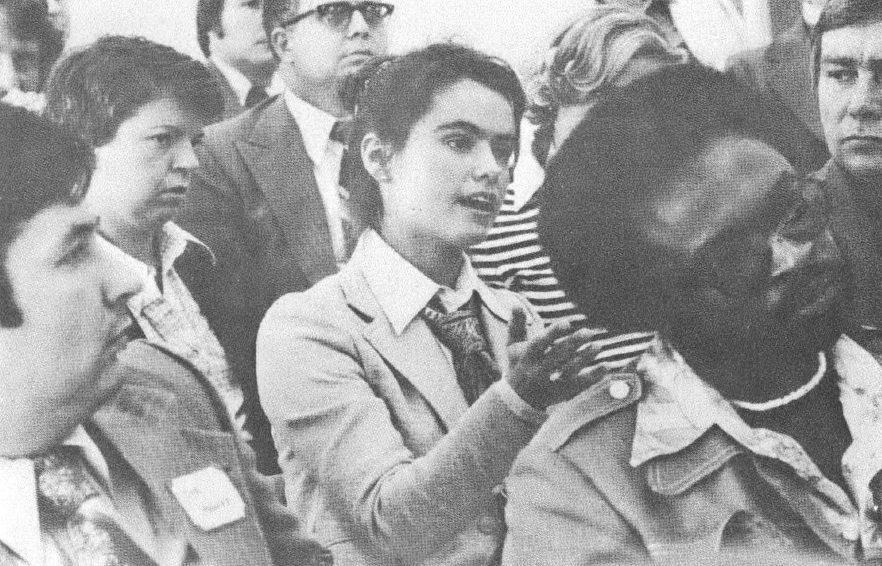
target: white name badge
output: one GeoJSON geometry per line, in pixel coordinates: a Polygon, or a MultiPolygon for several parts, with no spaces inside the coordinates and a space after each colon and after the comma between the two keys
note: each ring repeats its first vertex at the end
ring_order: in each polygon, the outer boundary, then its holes
{"type": "Polygon", "coordinates": [[[209,531],[245,518],[246,505],[227,474],[216,467],[208,467],[201,470],[174,479],[171,483],[172,492],[193,523],[204,531],[209,531]]]}

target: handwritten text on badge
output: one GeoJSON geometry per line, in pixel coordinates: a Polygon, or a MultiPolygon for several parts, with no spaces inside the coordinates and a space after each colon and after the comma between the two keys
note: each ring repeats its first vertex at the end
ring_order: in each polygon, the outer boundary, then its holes
{"type": "Polygon", "coordinates": [[[225,472],[215,467],[207,467],[201,470],[174,479],[171,483],[172,492],[193,523],[203,530],[209,531],[245,518],[245,503],[225,472]]]}

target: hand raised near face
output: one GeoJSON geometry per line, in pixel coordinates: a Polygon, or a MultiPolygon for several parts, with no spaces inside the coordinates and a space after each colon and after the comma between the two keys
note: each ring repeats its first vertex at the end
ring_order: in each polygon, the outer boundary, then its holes
{"type": "Polygon", "coordinates": [[[526,341],[526,316],[522,310],[515,309],[509,331],[508,357],[510,370],[506,378],[514,391],[525,401],[535,408],[541,409],[572,398],[598,381],[599,375],[585,367],[595,359],[600,350],[599,346],[590,342],[600,331],[583,328],[575,329],[571,323],[564,321],[553,324],[530,340],[526,341]]]}

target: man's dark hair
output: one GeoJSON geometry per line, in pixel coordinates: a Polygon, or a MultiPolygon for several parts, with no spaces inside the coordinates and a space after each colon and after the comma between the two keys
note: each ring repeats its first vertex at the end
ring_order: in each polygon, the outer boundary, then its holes
{"type": "Polygon", "coordinates": [[[214,31],[220,35],[224,34],[221,23],[222,15],[225,5],[225,0],[198,0],[196,23],[198,44],[205,57],[210,57],[210,39],[208,35],[210,31],[214,31]]]}
{"type": "Polygon", "coordinates": [[[0,267],[0,327],[14,327],[22,324],[22,313],[17,306],[6,269],[7,252],[12,243],[19,235],[24,225],[41,211],[53,205],[78,203],[84,195],[93,169],[92,149],[77,137],[44,119],[23,109],[0,103],[0,138],[4,147],[0,154],[0,267]]]}
{"type": "Polygon", "coordinates": [[[663,197],[670,182],[711,143],[730,134],[759,140],[779,149],[778,131],[763,105],[736,86],[731,79],[711,70],[689,64],[665,68],[619,89],[593,107],[550,162],[542,195],[539,229],[541,240],[551,259],[553,269],[569,296],[594,323],[626,331],[634,328],[618,328],[621,313],[627,311],[636,329],[657,328],[658,313],[649,313],[646,306],[662,302],[645,278],[663,258],[646,242],[640,230],[639,205],[663,197]]]}
{"type": "Polygon", "coordinates": [[[171,98],[209,123],[217,121],[223,112],[223,99],[219,88],[207,69],[200,63],[170,47],[136,37],[106,36],[87,46],[69,53],[57,64],[48,81],[46,92],[46,115],[83,138],[94,147],[100,147],[114,138],[120,125],[135,114],[144,104],[163,98],[171,98]]]}
{"type": "Polygon", "coordinates": [[[10,30],[15,34],[17,39],[23,42],[35,42],[39,47],[39,56],[40,78],[38,90],[42,88],[51,68],[63,50],[63,38],[61,33],[55,29],[49,18],[45,2],[34,0],[0,0],[0,10],[5,13],[10,30]]]}
{"type": "Polygon", "coordinates": [[[878,0],[829,0],[825,6],[813,32],[813,73],[815,86],[818,82],[821,56],[821,39],[824,33],[841,28],[859,26],[882,21],[882,3],[878,0]]]}
{"type": "Polygon", "coordinates": [[[471,80],[503,96],[511,106],[517,135],[525,106],[525,95],[516,73],[503,61],[470,48],[452,43],[441,43],[431,45],[396,58],[382,57],[368,62],[345,84],[343,96],[345,104],[356,109],[351,140],[341,167],[341,178],[344,185],[351,190],[355,211],[369,224],[376,228],[382,213],[381,200],[376,182],[365,169],[360,154],[360,142],[368,132],[373,132],[396,152],[404,146],[414,125],[429,111],[437,95],[462,80],[471,80]]]}

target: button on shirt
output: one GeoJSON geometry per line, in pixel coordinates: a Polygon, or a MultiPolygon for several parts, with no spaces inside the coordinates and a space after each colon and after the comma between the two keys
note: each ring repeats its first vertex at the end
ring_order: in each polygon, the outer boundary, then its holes
{"type": "Polygon", "coordinates": [[[340,166],[344,148],[343,144],[330,139],[331,130],[338,118],[315,107],[298,97],[289,90],[285,90],[284,95],[287,107],[297,124],[307,153],[314,166],[314,175],[324,207],[335,257],[339,268],[348,260],[344,223],[349,221],[348,215],[341,201],[341,189],[339,185],[340,166]]]}
{"type": "MultiPolygon", "coordinates": [[[[423,310],[436,295],[449,313],[466,304],[476,292],[484,306],[504,321],[510,319],[509,309],[504,307],[494,293],[478,276],[465,255],[462,270],[454,288],[445,287],[433,281],[399,254],[374,231],[368,228],[360,238],[354,253],[358,253],[371,268],[365,271],[365,277],[370,288],[391,325],[396,335],[400,335],[410,323],[423,323],[421,316],[423,310]]],[[[517,395],[504,378],[493,385],[498,390],[507,406],[516,414],[529,422],[540,424],[546,419],[545,412],[535,409],[517,395]]],[[[451,375],[455,375],[452,354],[442,343],[437,342],[450,363],[451,375]]]]}
{"type": "MultiPolygon", "coordinates": [[[[41,531],[34,461],[29,458],[0,458],[0,557],[0,564],[22,564],[28,566],[63,566],[67,563],[52,538],[41,531]]],[[[156,559],[161,566],[177,566],[185,563],[189,546],[155,525],[155,518],[141,497],[137,482],[123,476],[123,481],[115,477],[111,485],[111,473],[107,462],[98,447],[82,427],[78,427],[62,444],[81,448],[92,475],[105,495],[109,496],[115,502],[114,517],[118,524],[156,559]]]]}
{"type": "Polygon", "coordinates": [[[864,556],[873,559],[882,558],[882,530],[869,512],[873,504],[868,482],[882,467],[882,386],[882,367],[873,356],[848,337],[842,336],[835,345],[834,353],[843,413],[853,440],[842,458],[842,469],[850,494],[823,475],[801,446],[789,436],[771,430],[749,427],[721,395],[697,376],[678,353],[665,343],[656,340],[649,353],[639,360],[637,368],[649,386],[639,404],[630,464],[636,467],[652,459],[684,450],[715,425],[752,453],[783,462],[805,481],[805,490],[816,491],[818,496],[805,499],[820,507],[820,514],[829,526],[850,542],[860,540],[864,556]]]}
{"type": "Polygon", "coordinates": [[[241,386],[234,380],[223,349],[185,284],[173,266],[190,245],[195,246],[211,256],[210,250],[196,238],[172,222],[168,222],[163,227],[159,244],[162,290],[158,287],[155,268],[128,256],[141,276],[143,290],[128,300],[128,308],[148,341],[166,347],[192,364],[204,376],[217,392],[235,423],[239,432],[243,432],[244,415],[238,415],[244,401],[241,386]]]}

